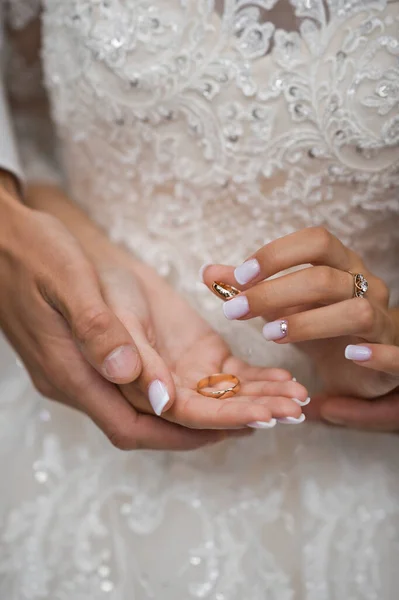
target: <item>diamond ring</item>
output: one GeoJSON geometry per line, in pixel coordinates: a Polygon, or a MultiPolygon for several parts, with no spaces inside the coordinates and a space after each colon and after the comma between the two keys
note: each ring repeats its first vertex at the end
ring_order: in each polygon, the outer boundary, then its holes
{"type": "Polygon", "coordinates": [[[357,297],[358,298],[364,298],[368,290],[369,285],[367,280],[362,273],[353,273],[350,271],[347,272],[352,275],[353,279],[353,298],[357,297]]]}

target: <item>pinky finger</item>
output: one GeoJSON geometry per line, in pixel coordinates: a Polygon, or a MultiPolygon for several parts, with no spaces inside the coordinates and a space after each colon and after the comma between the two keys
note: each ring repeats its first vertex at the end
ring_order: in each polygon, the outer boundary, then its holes
{"type": "Polygon", "coordinates": [[[348,345],[345,350],[345,357],[359,365],[379,371],[394,375],[399,375],[399,347],[397,346],[380,344],[363,344],[361,345],[348,345]]]}

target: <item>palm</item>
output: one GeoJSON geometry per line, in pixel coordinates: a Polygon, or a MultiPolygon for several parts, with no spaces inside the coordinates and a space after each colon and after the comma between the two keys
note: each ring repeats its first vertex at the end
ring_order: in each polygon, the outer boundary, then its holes
{"type": "Polygon", "coordinates": [[[177,389],[177,398],[172,408],[165,414],[165,418],[186,426],[215,427],[242,426],[253,421],[267,421],[274,416],[298,416],[298,405],[288,399],[294,397],[306,398],[306,389],[292,381],[289,373],[283,370],[252,367],[232,355],[226,343],[192,307],[183,299],[162,279],[155,273],[149,271],[147,266],[143,272],[139,267],[137,272],[146,297],[152,325],[154,329],[157,350],[172,371],[177,389]],[[241,393],[225,401],[219,401],[199,395],[196,390],[196,384],[198,380],[213,373],[234,373],[241,380],[241,393]]]}

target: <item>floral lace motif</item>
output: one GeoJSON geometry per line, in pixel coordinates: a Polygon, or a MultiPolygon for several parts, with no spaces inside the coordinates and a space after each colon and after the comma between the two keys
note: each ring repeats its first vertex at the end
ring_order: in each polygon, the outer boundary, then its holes
{"type": "Polygon", "coordinates": [[[46,3],[44,49],[47,82],[52,95],[54,114],[65,149],[65,160],[73,194],[116,238],[125,241],[138,253],[145,247],[146,258],[166,273],[173,268],[187,271],[187,255],[179,250],[187,246],[194,267],[208,259],[237,263],[263,243],[300,227],[323,224],[363,255],[373,268],[387,267],[383,275],[392,280],[394,255],[387,256],[388,245],[397,244],[398,200],[399,131],[398,102],[398,5],[381,1],[295,0],[283,2],[225,1],[216,12],[212,2],[94,2],[90,0],[65,3],[54,0],[46,3]],[[268,19],[290,12],[298,30],[286,32],[268,19]],[[235,243],[238,221],[243,242],[235,243]],[[60,49],[52,51],[55,30],[60,49]],[[148,244],[148,231],[157,243],[148,244]]]}
{"type": "MultiPolygon", "coordinates": [[[[302,227],[323,224],[365,257],[371,267],[388,281],[399,299],[395,262],[399,245],[399,69],[399,4],[376,0],[94,0],[44,0],[43,5],[43,66],[71,194],[111,235],[158,268],[179,289],[193,293],[198,265],[211,260],[238,263],[264,242],[302,227]]],[[[11,600],[55,598],[62,600],[136,599],[277,600],[395,600],[399,583],[396,562],[399,548],[399,485],[397,475],[398,442],[396,436],[374,436],[310,426],[269,432],[247,440],[185,455],[139,453],[124,455],[112,450],[94,427],[80,416],[36,397],[13,367],[0,392],[0,458],[4,492],[0,505],[0,593],[11,600]],[[18,447],[7,434],[10,422],[16,423],[18,447]]],[[[264,343],[254,328],[225,325],[212,300],[198,290],[201,308],[238,351],[257,363],[287,361],[278,348],[265,357],[264,343]]],[[[25,25],[36,3],[12,1],[14,25],[25,25]]],[[[305,376],[297,356],[293,355],[295,376],[305,376]]],[[[27,151],[24,156],[28,164],[35,152],[27,151]]]]}

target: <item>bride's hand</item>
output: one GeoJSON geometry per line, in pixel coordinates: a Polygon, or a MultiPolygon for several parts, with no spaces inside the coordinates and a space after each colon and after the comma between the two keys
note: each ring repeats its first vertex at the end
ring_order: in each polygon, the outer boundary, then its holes
{"type": "MultiPolygon", "coordinates": [[[[290,374],[283,370],[252,367],[232,356],[228,347],[217,333],[151,268],[135,260],[122,250],[109,244],[108,251],[100,253],[101,257],[95,260],[107,302],[135,340],[145,369],[152,364],[152,381],[156,371],[155,364],[161,360],[171,370],[167,378],[164,370],[157,373],[158,390],[164,398],[170,394],[172,378],[176,390],[173,405],[162,413],[163,418],[190,428],[220,429],[254,427],[265,428],[273,426],[277,420],[294,423],[303,421],[301,405],[307,402],[307,391],[303,386],[292,380],[290,374]],[[241,388],[238,394],[223,401],[200,395],[196,390],[197,381],[213,373],[232,373],[240,378],[241,388]],[[137,288],[144,292],[146,303],[137,303],[137,288]]],[[[123,393],[133,406],[141,412],[152,412],[145,390],[149,379],[144,374],[136,383],[119,386],[123,393]]]]}
{"type": "Polygon", "coordinates": [[[291,380],[291,376],[287,371],[251,367],[233,357],[224,342],[170,286],[146,265],[135,260],[124,250],[112,244],[78,208],[69,203],[61,191],[51,186],[41,186],[30,189],[30,203],[36,207],[56,215],[78,239],[100,278],[103,296],[108,306],[124,325],[134,340],[142,361],[142,373],[135,383],[119,387],[132,405],[142,413],[162,413],[163,418],[193,429],[211,429],[244,428],[248,426],[268,427],[275,423],[274,418],[293,420],[303,419],[300,403],[306,403],[307,392],[303,386],[291,380]],[[231,372],[239,377],[242,383],[240,393],[221,402],[196,393],[196,383],[201,378],[220,371],[231,372]]]}
{"type": "MultiPolygon", "coordinates": [[[[316,396],[307,410],[307,415],[313,419],[323,419],[334,424],[348,427],[378,431],[384,431],[399,432],[399,387],[391,393],[372,400],[342,396],[336,397],[325,395],[316,396]]],[[[397,385],[399,386],[399,347],[379,344],[348,345],[345,354],[347,359],[355,361],[357,365],[388,375],[396,380],[397,385]]]]}
{"type": "Polygon", "coordinates": [[[366,341],[374,343],[395,344],[398,338],[398,328],[388,308],[389,293],[386,286],[380,279],[369,272],[358,255],[344,246],[339,240],[323,228],[308,228],[278,239],[261,248],[238,268],[219,266],[208,266],[203,277],[210,288],[213,281],[218,280],[237,287],[242,293],[224,304],[223,308],[227,319],[246,319],[261,315],[268,321],[263,330],[266,339],[279,344],[297,343],[317,361],[328,392],[360,395],[366,397],[377,397],[389,392],[396,387],[396,381],[389,375],[382,376],[374,371],[363,369],[345,359],[344,352],[347,345],[366,341]],[[362,273],[370,285],[366,298],[353,298],[354,282],[352,273],[362,273]],[[308,264],[312,266],[272,279],[268,278],[290,268],[308,264]]]}
{"type": "MultiPolygon", "coordinates": [[[[133,340],[126,329],[105,303],[97,274],[76,240],[57,218],[23,206],[17,198],[14,190],[0,185],[0,326],[23,362],[35,386],[42,395],[86,413],[103,431],[116,446],[126,448],[176,449],[181,450],[194,448],[220,439],[219,432],[193,431],[171,424],[149,415],[139,414],[124,398],[115,384],[131,382],[138,377],[142,370],[141,360],[133,340]]],[[[57,205],[56,193],[51,189],[48,193],[48,201],[57,205]]],[[[45,199],[45,188],[39,187],[37,201],[45,199]]],[[[0,181],[7,176],[0,173],[0,181]]],[[[27,198],[33,202],[34,195],[27,198]]]]}

